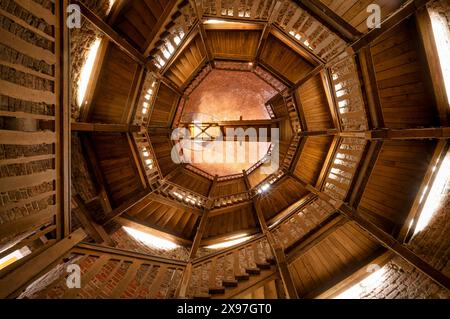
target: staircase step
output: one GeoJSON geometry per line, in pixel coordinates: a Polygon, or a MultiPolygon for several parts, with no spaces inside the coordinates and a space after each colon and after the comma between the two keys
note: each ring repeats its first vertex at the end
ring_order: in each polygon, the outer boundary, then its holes
{"type": "Polygon", "coordinates": [[[256,263],[257,267],[260,269],[269,269],[271,268],[271,264],[270,263],[266,263],[262,262],[263,263],[256,263]]]}
{"type": "Polygon", "coordinates": [[[211,295],[209,294],[204,293],[202,294],[197,294],[193,296],[193,299],[210,299],[211,297],[211,295]]]}
{"type": "Polygon", "coordinates": [[[236,280],[223,280],[222,283],[223,286],[226,287],[237,287],[238,283],[238,281],[236,280]]]}
{"type": "Polygon", "coordinates": [[[235,275],[236,280],[239,281],[249,280],[249,275],[247,274],[237,274],[239,275],[235,275]]]}
{"type": "Polygon", "coordinates": [[[214,288],[209,288],[209,294],[224,294],[225,292],[225,288],[223,287],[212,287],[214,288]]]}
{"type": "Polygon", "coordinates": [[[261,271],[259,268],[247,268],[245,269],[248,274],[251,275],[259,275],[261,271]]]}

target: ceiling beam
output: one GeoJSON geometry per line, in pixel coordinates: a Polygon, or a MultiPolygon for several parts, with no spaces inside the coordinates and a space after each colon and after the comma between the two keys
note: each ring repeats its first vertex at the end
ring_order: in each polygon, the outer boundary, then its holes
{"type": "Polygon", "coordinates": [[[327,27],[332,31],[337,33],[343,39],[348,42],[354,41],[363,34],[336,13],[325,5],[319,0],[297,0],[296,3],[301,7],[305,9],[314,17],[320,22],[327,27]]]}
{"type": "Polygon", "coordinates": [[[425,261],[391,235],[383,230],[375,224],[368,220],[367,220],[352,207],[340,200],[337,200],[324,193],[313,186],[305,182],[294,175],[290,175],[294,178],[308,190],[315,194],[350,220],[356,223],[360,227],[366,231],[372,236],[378,240],[381,244],[395,253],[439,285],[449,290],[450,288],[450,278],[425,261]]]}
{"type": "Polygon", "coordinates": [[[404,6],[398,10],[381,23],[380,28],[374,28],[354,42],[349,46],[356,52],[368,45],[374,41],[382,35],[393,28],[412,15],[419,9],[425,6],[430,0],[411,0],[404,6]]]}
{"type": "Polygon", "coordinates": [[[95,181],[97,185],[98,189],[100,202],[102,206],[105,213],[109,213],[112,209],[111,202],[105,181],[104,175],[99,163],[93,146],[90,139],[86,135],[81,135],[80,137],[82,148],[85,152],[88,165],[90,169],[91,174],[95,177],[95,181]]]}
{"type": "Polygon", "coordinates": [[[110,237],[102,226],[95,222],[90,213],[86,205],[79,194],[73,195],[72,201],[76,207],[72,211],[86,232],[96,243],[100,244],[104,243],[109,246],[115,246],[114,241],[110,237]]]}
{"type": "Polygon", "coordinates": [[[144,208],[154,200],[151,196],[152,194],[147,192],[142,192],[134,196],[134,197],[123,203],[109,213],[101,220],[98,222],[102,225],[104,225],[116,218],[124,214],[134,215],[141,211],[144,208]]]}
{"type": "Polygon", "coordinates": [[[146,60],[139,50],[132,45],[126,40],[122,37],[108,24],[100,18],[85,5],[79,0],[72,0],[71,3],[80,6],[81,14],[95,26],[103,33],[112,41],[128,54],[130,57],[141,65],[146,65],[146,60]]]}
{"type": "Polygon", "coordinates": [[[121,124],[109,124],[97,123],[77,122],[71,122],[71,131],[90,132],[139,132],[141,127],[137,125],[121,124]]]}
{"type": "Polygon", "coordinates": [[[450,127],[437,127],[435,128],[425,128],[403,129],[393,129],[383,128],[365,131],[345,131],[339,132],[335,129],[324,130],[320,131],[301,131],[296,134],[303,137],[310,136],[333,136],[357,138],[362,138],[368,140],[405,140],[428,139],[450,139],[450,127]]]}
{"type": "Polygon", "coordinates": [[[148,35],[146,42],[144,53],[145,57],[149,55],[152,49],[158,34],[162,33],[165,28],[165,25],[171,20],[170,17],[178,8],[177,7],[179,0],[169,0],[164,10],[153,27],[151,32],[148,35]]]}

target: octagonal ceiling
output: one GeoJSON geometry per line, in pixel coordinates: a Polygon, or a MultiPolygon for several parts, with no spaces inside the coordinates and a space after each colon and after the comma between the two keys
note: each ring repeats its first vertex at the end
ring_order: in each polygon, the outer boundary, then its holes
{"type": "MultiPolygon", "coordinates": [[[[190,125],[191,135],[197,136],[205,127],[202,123],[215,125],[205,130],[208,140],[211,136],[220,134],[220,124],[224,124],[228,121],[253,120],[270,120],[270,116],[265,105],[267,101],[277,93],[275,89],[252,72],[246,71],[236,71],[213,69],[189,95],[181,116],[181,123],[197,123],[194,125],[190,125]]],[[[218,141],[213,145],[196,143],[195,147],[189,149],[183,148],[184,159],[188,152],[191,159],[204,159],[191,162],[196,167],[212,175],[224,176],[238,174],[252,166],[266,155],[271,145],[270,141],[247,142],[227,141],[218,141]],[[240,158],[241,153],[246,154],[240,158]]]]}

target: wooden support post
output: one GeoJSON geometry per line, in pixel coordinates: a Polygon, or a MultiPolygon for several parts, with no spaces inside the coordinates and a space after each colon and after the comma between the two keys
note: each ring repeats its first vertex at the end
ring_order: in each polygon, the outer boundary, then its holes
{"type": "Polygon", "coordinates": [[[259,196],[255,196],[253,200],[254,200],[254,206],[259,223],[262,231],[265,235],[269,244],[272,248],[273,254],[277,263],[281,278],[283,282],[287,298],[292,299],[298,299],[298,294],[296,289],[291,275],[289,269],[285,254],[282,248],[275,240],[270,232],[261,209],[259,200],[259,196]]]}
{"type": "Polygon", "coordinates": [[[88,164],[90,167],[92,173],[95,177],[98,188],[100,201],[106,214],[112,210],[111,201],[110,201],[103,175],[95,153],[95,151],[89,139],[85,136],[81,136],[81,140],[83,147],[88,159],[88,164]]]}
{"type": "Polygon", "coordinates": [[[80,223],[81,223],[86,232],[95,242],[100,244],[104,243],[109,246],[115,246],[114,242],[106,232],[104,228],[100,225],[95,222],[86,206],[81,197],[77,194],[77,195],[73,196],[73,201],[76,205],[78,207],[72,210],[80,223]]]}
{"type": "Polygon", "coordinates": [[[201,216],[199,225],[193,241],[189,256],[189,262],[183,274],[183,277],[177,294],[178,298],[185,298],[187,290],[190,280],[192,273],[192,261],[195,257],[198,249],[200,245],[203,235],[206,229],[207,222],[209,217],[209,213],[212,208],[213,202],[211,199],[211,197],[217,184],[218,179],[218,175],[215,175],[208,192],[208,205],[205,209],[202,216],[201,216]]]}
{"type": "Polygon", "coordinates": [[[79,6],[81,11],[81,14],[94,25],[102,32],[112,41],[115,43],[131,57],[135,61],[142,65],[146,65],[146,60],[139,50],[132,46],[128,41],[123,38],[109,25],[100,18],[79,0],[71,0],[71,3],[75,4],[79,6]]]}
{"type": "Polygon", "coordinates": [[[110,124],[94,123],[76,122],[71,122],[71,131],[94,132],[139,132],[141,127],[137,125],[119,124],[110,124]]]}
{"type": "Polygon", "coordinates": [[[14,297],[21,292],[21,289],[44,273],[46,270],[65,256],[69,250],[83,240],[87,235],[81,227],[75,231],[28,261],[1,279],[0,280],[0,298],[2,299],[10,297],[14,297]]]}
{"type": "Polygon", "coordinates": [[[57,189],[56,202],[58,213],[56,217],[57,221],[57,238],[61,239],[70,233],[70,220],[71,176],[70,170],[71,166],[71,158],[70,154],[71,144],[70,121],[71,121],[70,106],[71,97],[70,56],[70,35],[66,23],[66,9],[68,4],[67,0],[55,2],[55,11],[58,23],[55,29],[56,33],[55,42],[55,52],[58,59],[56,67],[56,86],[55,91],[57,95],[57,104],[55,108],[56,113],[55,122],[55,128],[57,137],[56,148],[56,170],[58,175],[56,183],[56,191],[57,189]]]}
{"type": "Polygon", "coordinates": [[[342,18],[336,13],[330,9],[324,4],[319,0],[300,0],[299,4],[303,7],[323,24],[331,30],[335,31],[341,37],[348,42],[355,40],[362,35],[361,33],[344,19],[342,18]]]}

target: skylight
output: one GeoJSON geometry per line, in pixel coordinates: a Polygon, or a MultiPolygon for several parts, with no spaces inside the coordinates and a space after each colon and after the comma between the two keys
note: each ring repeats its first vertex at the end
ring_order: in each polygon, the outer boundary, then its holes
{"type": "Polygon", "coordinates": [[[370,275],[342,293],[333,298],[335,299],[359,299],[382,283],[385,277],[386,272],[386,268],[383,267],[376,270],[370,275]]]}
{"type": "Polygon", "coordinates": [[[129,227],[123,226],[123,228],[130,236],[139,241],[151,247],[154,247],[158,249],[168,250],[172,250],[178,248],[179,246],[175,243],[169,240],[158,237],[138,230],[129,227]]]}
{"type": "Polygon", "coordinates": [[[242,235],[237,235],[238,237],[237,239],[236,236],[230,237],[235,239],[228,240],[224,242],[219,243],[207,246],[205,246],[205,248],[210,249],[222,249],[234,246],[244,242],[250,239],[252,237],[245,234],[240,234],[242,235]]]}
{"type": "Polygon", "coordinates": [[[431,23],[439,58],[441,68],[444,79],[444,83],[446,90],[448,102],[450,107],[450,30],[448,26],[446,18],[438,12],[431,10],[430,13],[431,23]]]}
{"type": "MultiPolygon", "coordinates": [[[[414,235],[425,229],[432,219],[436,212],[442,205],[442,196],[445,190],[447,183],[450,182],[450,152],[448,152],[439,168],[435,179],[433,183],[427,196],[423,195],[422,200],[426,199],[426,201],[418,219],[416,227],[414,230],[414,235]]],[[[425,188],[424,192],[425,194],[427,190],[425,188]]]]}
{"type": "Polygon", "coordinates": [[[88,51],[87,59],[81,70],[80,77],[78,81],[77,103],[80,108],[85,102],[85,96],[91,75],[94,65],[99,47],[101,42],[101,38],[97,38],[91,46],[88,51]]]}

